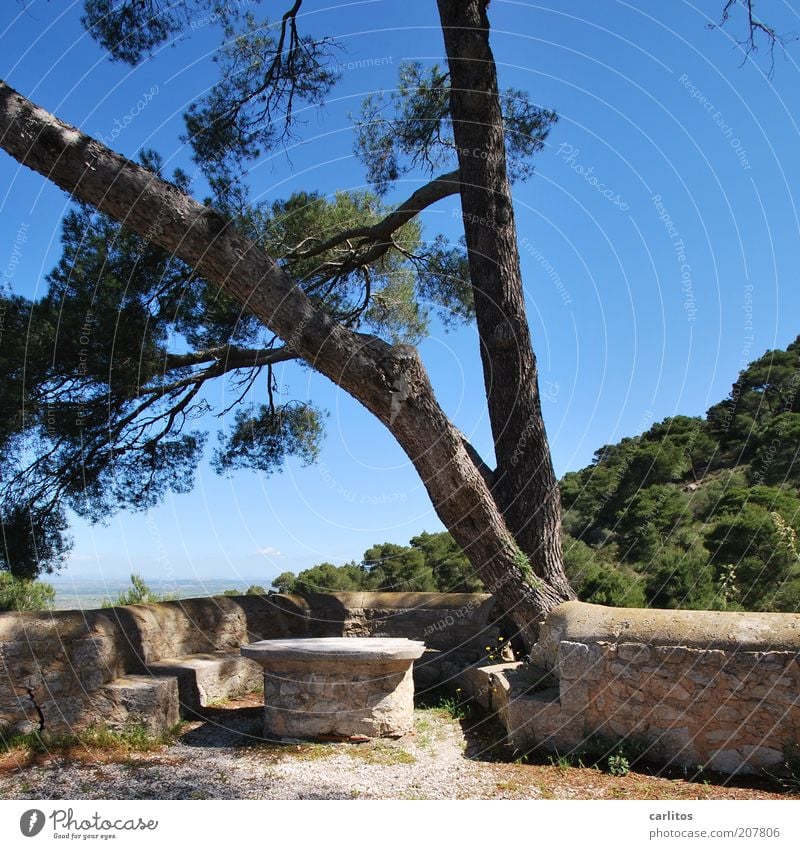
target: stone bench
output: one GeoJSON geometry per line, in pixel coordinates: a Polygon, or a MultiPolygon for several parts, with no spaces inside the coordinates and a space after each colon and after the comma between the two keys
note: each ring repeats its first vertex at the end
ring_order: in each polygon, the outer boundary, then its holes
{"type": "Polygon", "coordinates": [[[158,678],[176,678],[181,717],[196,716],[202,708],[257,690],[261,682],[261,671],[256,663],[237,654],[226,652],[205,652],[147,663],[147,672],[158,678]]]}
{"type": "Polygon", "coordinates": [[[265,709],[264,736],[273,739],[354,739],[401,736],[413,728],[413,663],[425,650],[424,643],[403,638],[357,638],[327,637],[323,638],[267,640],[241,647],[241,654],[256,661],[263,667],[265,709]]]}

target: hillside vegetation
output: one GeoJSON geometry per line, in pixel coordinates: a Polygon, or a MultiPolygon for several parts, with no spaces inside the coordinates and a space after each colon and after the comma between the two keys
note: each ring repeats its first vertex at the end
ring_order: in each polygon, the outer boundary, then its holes
{"type": "MultiPolygon", "coordinates": [[[[671,416],[642,434],[599,449],[588,468],[566,474],[560,483],[564,515],[564,547],[568,574],[581,599],[602,604],[675,608],[787,611],[800,610],[800,560],[796,536],[800,521],[800,398],[800,336],[785,350],[769,351],[741,372],[728,397],[711,407],[704,417],[671,416]]],[[[405,546],[386,543],[369,548],[361,562],[337,567],[326,562],[298,574],[283,573],[272,584],[281,591],[302,592],[325,590],[478,591],[483,587],[448,533],[422,533],[405,546]]]]}

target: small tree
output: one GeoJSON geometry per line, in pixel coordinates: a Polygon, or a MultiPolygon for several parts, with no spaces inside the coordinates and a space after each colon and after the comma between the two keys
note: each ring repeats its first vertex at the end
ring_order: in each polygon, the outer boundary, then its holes
{"type": "Polygon", "coordinates": [[[106,608],[125,605],[157,603],[157,602],[174,600],[175,596],[170,594],[160,594],[153,591],[145,582],[141,575],[137,573],[132,573],[130,577],[131,586],[126,590],[120,593],[115,602],[108,601],[104,601],[102,606],[106,608]]]}

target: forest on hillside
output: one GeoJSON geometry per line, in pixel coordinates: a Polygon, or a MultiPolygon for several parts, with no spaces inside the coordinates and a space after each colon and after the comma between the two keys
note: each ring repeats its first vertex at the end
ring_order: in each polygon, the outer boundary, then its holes
{"type": "MultiPolygon", "coordinates": [[[[727,398],[712,406],[703,417],[674,416],[657,423],[640,435],[598,448],[590,465],[561,479],[565,561],[570,579],[581,600],[615,606],[796,612],[800,607],[800,558],[796,536],[800,522],[800,398],[800,336],[785,350],[768,351],[740,373],[727,398]]],[[[324,562],[298,574],[285,572],[272,583],[277,590],[294,592],[366,590],[464,592],[481,591],[481,581],[447,532],[414,536],[407,547],[386,542],[369,548],[361,561],[338,566],[324,562]]]]}

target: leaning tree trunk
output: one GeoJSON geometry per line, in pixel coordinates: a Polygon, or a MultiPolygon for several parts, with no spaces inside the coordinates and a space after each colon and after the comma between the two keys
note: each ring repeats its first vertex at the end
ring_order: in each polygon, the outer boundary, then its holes
{"type": "Polygon", "coordinates": [[[534,574],[508,527],[460,432],[449,421],[436,401],[423,365],[416,351],[408,346],[392,346],[374,336],[356,333],[342,326],[313,304],[301,289],[259,246],[237,231],[229,220],[39,107],[0,81],[0,146],[14,158],[153,243],[175,254],[205,277],[237,298],[304,360],[358,400],[388,427],[420,474],[435,510],[529,645],[535,639],[542,614],[564,600],[564,593],[534,574]]]}
{"type": "Polygon", "coordinates": [[[488,0],[438,0],[450,75],[450,111],[460,167],[462,210],[479,335],[486,393],[497,464],[491,491],[509,528],[537,574],[563,598],[575,598],[564,571],[561,544],[561,504],[542,416],[536,364],[526,315],[514,215],[506,166],[505,139],[495,64],[489,44],[488,0]]]}

